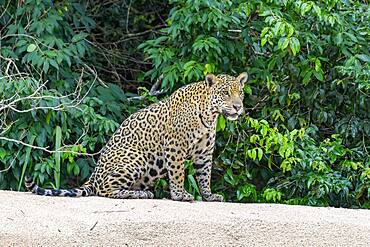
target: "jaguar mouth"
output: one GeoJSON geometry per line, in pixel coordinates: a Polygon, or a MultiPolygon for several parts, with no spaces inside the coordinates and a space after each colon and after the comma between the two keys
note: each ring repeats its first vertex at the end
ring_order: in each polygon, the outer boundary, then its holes
{"type": "Polygon", "coordinates": [[[236,120],[239,116],[240,115],[236,112],[232,113],[224,111],[223,114],[227,119],[232,120],[236,120]]]}

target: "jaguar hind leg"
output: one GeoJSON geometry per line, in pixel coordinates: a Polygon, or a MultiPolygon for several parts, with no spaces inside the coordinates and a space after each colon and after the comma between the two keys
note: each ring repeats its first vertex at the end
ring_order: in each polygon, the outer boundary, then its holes
{"type": "Polygon", "coordinates": [[[111,196],[112,198],[121,199],[152,199],[154,198],[154,194],[151,191],[135,190],[119,189],[121,190],[116,190],[112,192],[111,196]]]}

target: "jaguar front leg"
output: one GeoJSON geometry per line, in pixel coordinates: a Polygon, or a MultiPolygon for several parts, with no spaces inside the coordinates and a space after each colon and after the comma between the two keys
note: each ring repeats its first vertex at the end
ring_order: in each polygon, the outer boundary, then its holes
{"type": "Polygon", "coordinates": [[[194,147],[192,153],[192,159],[194,166],[196,170],[196,178],[202,197],[207,201],[223,201],[223,195],[213,194],[211,191],[210,185],[211,181],[212,157],[214,149],[215,141],[215,128],[213,130],[205,134],[198,142],[194,147]]]}
{"type": "Polygon", "coordinates": [[[207,201],[223,201],[223,195],[213,194],[211,191],[210,185],[211,179],[212,157],[211,153],[210,155],[201,156],[197,156],[194,160],[194,167],[196,170],[196,177],[200,191],[201,194],[203,198],[207,201]]]}
{"type": "Polygon", "coordinates": [[[170,148],[167,152],[166,157],[168,174],[170,187],[170,191],[171,197],[173,200],[180,201],[193,201],[194,197],[184,189],[184,183],[185,175],[183,162],[184,160],[184,154],[178,154],[181,153],[176,151],[178,150],[174,148],[170,148]]]}

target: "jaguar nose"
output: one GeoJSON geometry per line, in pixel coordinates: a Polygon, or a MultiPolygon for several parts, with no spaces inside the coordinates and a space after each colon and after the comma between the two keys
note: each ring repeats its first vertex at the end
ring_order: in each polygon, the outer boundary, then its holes
{"type": "Polygon", "coordinates": [[[240,104],[233,104],[233,108],[238,112],[242,107],[242,105],[240,104]]]}

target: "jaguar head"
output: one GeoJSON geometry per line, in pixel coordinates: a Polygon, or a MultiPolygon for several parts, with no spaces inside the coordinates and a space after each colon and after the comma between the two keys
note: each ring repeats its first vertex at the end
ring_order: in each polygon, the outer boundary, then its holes
{"type": "Polygon", "coordinates": [[[238,75],[240,76],[235,77],[227,75],[218,75],[208,74],[205,79],[206,83],[210,86],[211,92],[211,104],[213,109],[219,113],[224,115],[227,119],[232,120],[236,120],[244,111],[243,106],[244,90],[243,92],[244,85],[248,78],[248,74],[245,72],[238,75]]]}

